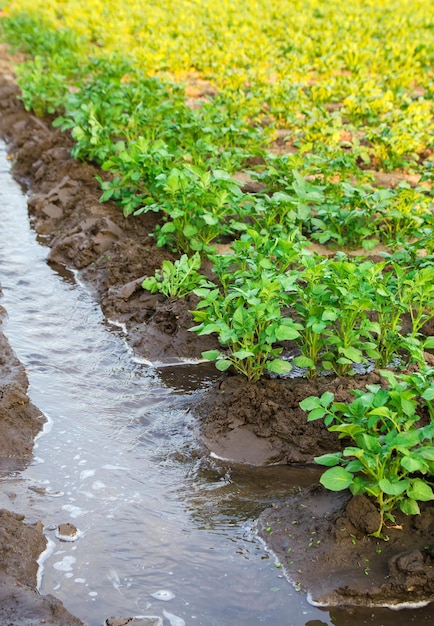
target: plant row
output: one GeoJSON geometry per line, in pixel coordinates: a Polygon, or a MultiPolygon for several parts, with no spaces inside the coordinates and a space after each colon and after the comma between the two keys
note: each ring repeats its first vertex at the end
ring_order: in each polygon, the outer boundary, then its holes
{"type": "MultiPolygon", "coordinates": [[[[187,84],[187,98],[207,100],[207,94],[218,94],[230,120],[244,120],[250,124],[283,127],[288,131],[287,139],[303,151],[325,147],[352,152],[362,164],[390,169],[409,165],[424,170],[428,149],[432,148],[431,122],[433,113],[432,50],[432,19],[429,0],[382,0],[374,4],[359,0],[337,4],[328,0],[226,0],[221,3],[205,0],[200,2],[155,0],[150,7],[148,0],[95,0],[85,3],[75,0],[3,0],[3,19],[10,35],[45,65],[44,76],[36,76],[42,87],[49,86],[50,105],[56,104],[56,92],[64,92],[71,74],[85,74],[88,57],[109,58],[121,53],[129,67],[170,82],[187,84]]],[[[46,95],[42,90],[36,99],[43,109],[46,95]]]]}
{"type": "MultiPolygon", "coordinates": [[[[372,249],[378,242],[393,247],[414,238],[431,254],[433,245],[432,160],[429,156],[417,165],[419,181],[416,189],[404,181],[397,189],[377,189],[370,184],[370,177],[360,166],[364,154],[357,148],[321,140],[301,143],[297,154],[276,155],[266,149],[276,124],[263,128],[246,116],[240,96],[236,105],[225,90],[203,100],[194,110],[185,104],[188,87],[145,73],[129,54],[113,53],[110,45],[95,45],[94,34],[84,33],[81,21],[75,23],[69,11],[77,8],[74,2],[61,3],[53,14],[53,6],[22,12],[20,6],[28,8],[25,2],[15,2],[2,27],[8,39],[36,56],[18,68],[24,103],[38,114],[61,113],[53,123],[70,132],[74,139],[73,156],[98,163],[107,174],[99,178],[102,189],[102,201],[112,199],[118,202],[126,215],[140,216],[148,211],[159,212],[161,219],[155,233],[157,244],[188,253],[199,251],[208,254],[213,244],[229,237],[233,239],[250,227],[284,237],[296,228],[313,241],[338,247],[372,249]],[[233,176],[234,172],[251,167],[249,175],[260,186],[255,194],[243,193],[233,176]]],[[[421,99],[428,106],[431,101],[428,92],[421,99]]]]}
{"type": "Polygon", "coordinates": [[[168,297],[181,296],[192,291],[201,299],[192,315],[198,324],[191,329],[201,335],[216,334],[223,349],[204,353],[205,358],[216,361],[217,368],[222,371],[232,367],[251,381],[259,380],[266,370],[281,374],[289,372],[293,365],[304,368],[307,376],[312,378],[324,372],[345,375],[371,367],[399,366],[411,362],[423,363],[423,350],[434,347],[434,339],[425,337],[421,332],[425,323],[434,317],[434,267],[431,261],[420,266],[402,266],[391,258],[382,262],[349,258],[343,253],[336,254],[334,258],[321,257],[310,250],[297,230],[285,239],[251,229],[233,243],[230,253],[211,255],[213,263],[213,281],[206,279],[200,272],[200,257],[183,255],[179,261],[163,263],[163,269],[143,282],[144,288],[165,293],[168,297]],[[285,346],[284,341],[292,341],[298,348],[289,360],[278,358],[285,346]]]}

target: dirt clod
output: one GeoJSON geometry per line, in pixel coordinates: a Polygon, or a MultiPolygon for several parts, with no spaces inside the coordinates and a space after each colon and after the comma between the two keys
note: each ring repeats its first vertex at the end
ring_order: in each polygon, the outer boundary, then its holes
{"type": "Polygon", "coordinates": [[[373,533],[379,529],[381,521],[380,513],[372,502],[365,496],[355,496],[349,500],[346,509],[346,513],[349,520],[356,529],[367,535],[373,533]]]}

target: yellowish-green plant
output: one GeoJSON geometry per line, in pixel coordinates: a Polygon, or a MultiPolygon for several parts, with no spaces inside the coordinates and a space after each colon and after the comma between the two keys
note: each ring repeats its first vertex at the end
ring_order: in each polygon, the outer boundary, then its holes
{"type": "Polygon", "coordinates": [[[336,3],[329,0],[227,0],[217,3],[213,1],[157,0],[150,5],[149,0],[94,0],[84,3],[79,0],[9,0],[4,3],[5,24],[10,33],[19,22],[14,34],[31,44],[27,30],[22,28],[25,19],[39,20],[47,33],[74,33],[81,42],[83,56],[102,56],[121,50],[135,67],[146,68],[147,74],[187,83],[192,97],[217,91],[224,94],[227,108],[241,110],[253,122],[260,119],[287,127],[289,139],[303,145],[323,145],[357,151],[363,160],[391,168],[410,162],[417,166],[417,161],[432,141],[430,130],[433,111],[432,88],[432,14],[430,0],[356,0],[350,3],[336,3]]]}

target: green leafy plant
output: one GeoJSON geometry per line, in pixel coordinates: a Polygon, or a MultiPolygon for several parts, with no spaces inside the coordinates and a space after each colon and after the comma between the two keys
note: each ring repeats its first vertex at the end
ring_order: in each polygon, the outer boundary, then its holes
{"type": "Polygon", "coordinates": [[[372,289],[376,320],[373,327],[377,334],[377,347],[379,354],[378,362],[380,366],[389,366],[395,357],[406,363],[412,360],[424,365],[423,352],[426,342],[420,332],[424,324],[434,317],[434,267],[430,266],[421,268],[408,266],[394,262],[390,264],[386,263],[372,264],[366,267],[365,279],[372,289]],[[410,332],[405,334],[402,330],[402,322],[404,314],[408,314],[410,322],[410,332]]]}
{"type": "Polygon", "coordinates": [[[366,273],[372,263],[349,260],[342,252],[333,259],[322,258],[313,256],[304,258],[304,268],[300,271],[297,286],[298,297],[294,305],[302,328],[298,342],[302,355],[293,359],[296,365],[308,368],[308,377],[313,378],[322,370],[333,371],[340,376],[352,373],[354,364],[366,364],[379,357],[375,335],[378,330],[377,325],[369,319],[368,314],[373,305],[371,285],[366,281],[366,273]]]}
{"type": "Polygon", "coordinates": [[[191,258],[185,254],[172,263],[169,259],[163,261],[161,270],[156,270],[155,275],[144,279],[141,286],[152,293],[161,293],[169,298],[180,298],[184,297],[202,285],[211,287],[212,283],[199,273],[201,265],[201,259],[199,254],[195,253],[191,258]]]}
{"type": "Polygon", "coordinates": [[[423,236],[423,229],[428,226],[433,221],[432,210],[432,203],[425,191],[419,190],[412,188],[406,183],[402,183],[394,193],[390,192],[391,198],[390,202],[379,207],[378,210],[380,214],[378,218],[379,226],[382,239],[394,246],[401,245],[405,245],[413,238],[423,236]]]}
{"type": "Polygon", "coordinates": [[[113,177],[107,181],[103,181],[98,175],[97,179],[100,183],[103,193],[100,200],[104,202],[111,199],[117,201],[122,208],[125,216],[135,213],[137,215],[150,211],[158,212],[161,208],[156,199],[159,177],[167,171],[174,162],[174,156],[169,150],[167,145],[161,139],[153,141],[140,136],[136,140],[131,142],[128,146],[122,140],[112,147],[111,157],[102,163],[102,169],[111,173],[113,177]]]}
{"type": "Polygon", "coordinates": [[[21,99],[26,109],[32,110],[39,118],[48,113],[52,114],[58,111],[61,107],[68,91],[68,85],[65,77],[62,73],[62,67],[56,67],[56,57],[50,61],[45,61],[41,56],[36,56],[33,60],[28,61],[17,68],[18,81],[21,87],[21,99]]]}
{"type": "Polygon", "coordinates": [[[417,410],[421,403],[418,397],[422,397],[422,405],[428,405],[431,415],[433,410],[432,402],[434,395],[432,369],[427,375],[414,381],[411,376],[396,376],[389,372],[382,372],[390,385],[386,390],[378,385],[367,385],[365,391],[352,391],[357,398],[349,404],[334,401],[334,395],[327,391],[320,397],[308,397],[300,403],[302,409],[309,412],[308,421],[323,419],[330,432],[337,432],[340,438],[351,438],[353,445],[345,447],[343,451],[324,455],[315,458],[316,463],[330,467],[322,475],[320,481],[325,487],[335,492],[349,488],[353,495],[365,494],[374,499],[379,509],[380,521],[378,529],[372,534],[377,537],[384,537],[383,530],[386,520],[394,522],[394,511],[399,508],[404,514],[414,515],[420,512],[418,502],[433,500],[434,495],[429,478],[434,474],[434,423],[430,421],[424,424],[417,410]]]}
{"type": "Polygon", "coordinates": [[[327,287],[331,296],[328,308],[330,324],[325,342],[327,350],[323,357],[323,368],[333,370],[339,375],[347,375],[351,370],[354,364],[363,364],[367,359],[376,360],[379,355],[373,335],[377,327],[368,317],[368,313],[372,307],[372,292],[370,286],[365,280],[366,270],[370,268],[371,262],[355,262],[348,259],[342,254],[338,254],[336,258],[327,262],[327,270],[323,278],[323,282],[327,287]]]}
{"type": "Polygon", "coordinates": [[[157,176],[158,188],[157,193],[158,205],[164,214],[164,224],[156,230],[157,246],[168,245],[187,252],[191,251],[210,250],[210,244],[220,236],[230,234],[247,228],[237,215],[240,200],[242,193],[237,183],[223,170],[205,170],[196,166],[185,164],[181,167],[176,167],[157,176]]]}
{"type": "Polygon", "coordinates": [[[227,351],[213,350],[202,353],[204,358],[216,362],[217,369],[224,371],[232,367],[252,382],[258,381],[266,370],[279,374],[285,374],[291,370],[291,363],[279,358],[283,348],[275,345],[280,342],[294,339],[298,337],[300,326],[290,317],[283,316],[282,310],[288,303],[294,290],[295,277],[289,274],[275,272],[271,261],[259,254],[249,261],[250,267],[246,269],[230,267],[231,262],[236,264],[237,260],[226,254],[225,261],[218,265],[223,282],[220,282],[220,287],[195,289],[195,293],[202,299],[193,313],[194,320],[200,324],[190,329],[200,335],[216,333],[220,342],[227,351]]]}
{"type": "Polygon", "coordinates": [[[295,268],[306,253],[306,244],[297,230],[281,238],[275,238],[270,234],[249,229],[233,242],[231,253],[211,255],[217,285],[213,288],[194,290],[201,300],[193,314],[195,320],[199,325],[190,329],[202,335],[216,332],[223,349],[203,353],[204,358],[216,362],[216,367],[222,372],[232,367],[252,382],[259,380],[267,370],[279,374],[285,374],[292,369],[291,363],[278,357],[282,352],[281,342],[297,339],[302,327],[288,313],[297,296],[296,289],[297,272],[295,268]]]}
{"type": "Polygon", "coordinates": [[[236,372],[243,374],[251,382],[257,382],[264,374],[265,370],[279,374],[285,374],[291,370],[291,363],[278,357],[283,350],[276,343],[297,338],[300,326],[290,318],[282,316],[282,308],[287,302],[284,288],[291,288],[293,278],[283,275],[279,278],[264,271],[260,276],[245,277],[241,274],[222,294],[219,289],[201,288],[194,291],[201,299],[192,315],[199,325],[190,329],[201,335],[216,333],[220,342],[226,351],[217,350],[207,351],[202,354],[205,359],[216,362],[216,368],[223,372],[232,366],[236,372]]]}

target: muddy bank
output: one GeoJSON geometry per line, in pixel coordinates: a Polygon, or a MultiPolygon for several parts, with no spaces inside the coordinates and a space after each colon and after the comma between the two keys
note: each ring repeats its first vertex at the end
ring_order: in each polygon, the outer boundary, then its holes
{"type": "Polygon", "coordinates": [[[258,534],[272,551],[285,571],[288,580],[300,590],[307,593],[311,602],[319,606],[388,606],[398,608],[414,606],[423,606],[434,600],[434,507],[423,502],[420,515],[411,517],[398,512],[393,525],[390,521],[384,531],[387,536],[387,541],[368,536],[378,528],[379,514],[374,505],[364,496],[352,497],[346,492],[334,494],[319,486],[304,490],[263,513],[258,522],[258,534]]]}
{"type": "Polygon", "coordinates": [[[203,419],[203,429],[206,445],[218,457],[256,465],[273,464],[312,463],[314,457],[341,449],[342,443],[335,433],[330,433],[321,421],[307,422],[306,414],[298,404],[309,395],[321,395],[327,391],[334,393],[336,402],[351,402],[354,398],[349,389],[362,389],[367,384],[381,384],[381,377],[374,372],[365,376],[355,376],[350,379],[341,377],[320,377],[314,380],[299,378],[279,380],[262,380],[257,383],[248,383],[242,376],[224,377],[221,382],[210,389],[193,410],[203,419]]]}
{"type": "Polygon", "coordinates": [[[1,430],[0,445],[0,471],[14,471],[22,469],[31,459],[34,439],[42,427],[45,420],[38,409],[30,403],[27,395],[28,381],[25,371],[11,349],[7,340],[3,334],[2,329],[6,314],[5,310],[0,306],[0,426],[1,430]]]}
{"type": "Polygon", "coordinates": [[[39,525],[31,526],[24,523],[23,517],[0,509],[0,623],[9,626],[34,626],[38,624],[45,624],[49,626],[82,626],[82,622],[66,611],[61,602],[51,595],[41,596],[36,589],[37,571],[38,567],[37,560],[46,547],[46,540],[39,525]]]}

